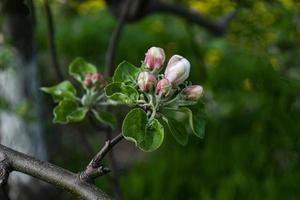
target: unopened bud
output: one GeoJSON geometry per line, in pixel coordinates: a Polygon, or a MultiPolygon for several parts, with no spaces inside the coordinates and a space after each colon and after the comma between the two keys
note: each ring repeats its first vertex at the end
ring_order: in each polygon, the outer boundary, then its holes
{"type": "Polygon", "coordinates": [[[104,88],[105,87],[107,83],[102,74],[98,73],[89,73],[91,74],[87,74],[84,81],[84,86],[89,89],[93,89],[94,91],[98,89],[104,88]]]}
{"type": "Polygon", "coordinates": [[[151,71],[158,71],[161,67],[164,62],[165,58],[165,54],[163,49],[158,47],[151,47],[147,52],[145,55],[144,64],[147,66],[145,67],[151,71]]]}
{"type": "Polygon", "coordinates": [[[161,94],[163,96],[169,96],[171,94],[172,90],[172,86],[170,82],[169,83],[168,79],[164,79],[166,78],[162,79],[157,83],[156,89],[156,93],[157,95],[161,94]]]}
{"type": "Polygon", "coordinates": [[[203,90],[202,86],[198,85],[187,86],[182,92],[182,95],[185,99],[193,101],[198,101],[202,95],[203,94],[203,90]]]}
{"type": "Polygon", "coordinates": [[[170,83],[174,86],[176,86],[182,83],[189,77],[190,69],[190,64],[188,60],[183,57],[179,55],[176,55],[172,56],[168,63],[165,73],[165,78],[169,80],[170,83]]]}
{"type": "Polygon", "coordinates": [[[87,74],[85,77],[84,81],[84,85],[86,88],[90,88],[94,85],[93,84],[91,80],[91,78],[92,74],[87,74]]]}
{"type": "Polygon", "coordinates": [[[138,77],[138,85],[141,91],[146,92],[153,90],[157,82],[156,78],[152,73],[148,72],[141,72],[138,77]]]}

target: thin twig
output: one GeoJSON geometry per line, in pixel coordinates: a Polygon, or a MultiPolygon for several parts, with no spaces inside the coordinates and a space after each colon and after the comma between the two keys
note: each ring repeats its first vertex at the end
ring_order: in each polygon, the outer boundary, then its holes
{"type": "Polygon", "coordinates": [[[107,140],[105,143],[105,144],[101,150],[97,153],[92,162],[92,165],[95,167],[99,166],[100,163],[107,153],[118,143],[124,138],[122,134],[120,134],[118,135],[111,140],[107,140]]]}
{"type": "Polygon", "coordinates": [[[105,174],[109,172],[110,171],[109,169],[102,166],[101,163],[103,159],[109,151],[111,151],[113,147],[117,144],[124,138],[121,133],[111,140],[107,140],[104,145],[101,149],[94,157],[88,165],[85,170],[85,171],[79,173],[79,175],[80,179],[85,180],[89,180],[105,174]]]}
{"type": "Polygon", "coordinates": [[[50,6],[48,0],[44,0],[44,7],[46,15],[47,22],[48,36],[48,41],[51,57],[51,61],[57,77],[58,81],[62,81],[64,78],[59,64],[58,59],[57,51],[55,43],[55,31],[53,19],[52,11],[50,6]]]}
{"type": "MultiPolygon", "coordinates": [[[[149,15],[159,13],[165,14],[169,14],[180,17],[199,26],[204,27],[214,35],[217,36],[223,36],[229,24],[229,23],[236,14],[238,9],[230,12],[223,17],[218,21],[212,20],[204,15],[200,13],[185,7],[173,3],[173,4],[160,0],[136,0],[135,5],[131,8],[126,20],[130,22],[139,20],[149,15]]],[[[115,16],[119,16],[120,11],[119,10],[121,1],[116,1],[106,0],[106,1],[112,12],[115,16]]]]}
{"type": "Polygon", "coordinates": [[[167,3],[159,1],[153,1],[152,6],[148,9],[149,14],[158,12],[165,13],[173,14],[174,15],[182,18],[188,21],[196,24],[205,28],[210,31],[210,32],[216,36],[220,36],[224,35],[230,21],[231,21],[238,11],[239,10],[234,10],[230,12],[223,17],[218,21],[216,22],[204,16],[199,13],[189,9],[176,5],[174,5],[167,3]]]}
{"type": "Polygon", "coordinates": [[[113,68],[113,63],[117,46],[124,26],[126,21],[126,18],[130,4],[131,4],[132,0],[126,0],[123,6],[122,5],[121,13],[119,17],[117,25],[111,36],[108,48],[107,49],[105,61],[105,66],[106,66],[104,74],[105,76],[109,76],[112,74],[113,68]]]}

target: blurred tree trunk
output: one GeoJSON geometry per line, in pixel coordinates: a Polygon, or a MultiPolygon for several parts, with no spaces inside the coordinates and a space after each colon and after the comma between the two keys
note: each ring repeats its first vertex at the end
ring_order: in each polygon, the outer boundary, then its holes
{"type": "MultiPolygon", "coordinates": [[[[4,0],[2,3],[2,11],[4,18],[4,28],[5,38],[13,47],[15,51],[13,58],[13,66],[4,71],[0,71],[0,95],[9,102],[11,109],[0,112],[0,137],[2,144],[22,152],[43,160],[47,159],[47,153],[43,139],[40,112],[40,100],[38,92],[39,88],[39,81],[37,63],[36,63],[34,47],[34,27],[35,21],[32,2],[29,0],[4,0]],[[25,112],[14,112],[17,110],[25,112]]],[[[11,199],[20,199],[21,189],[27,185],[26,192],[22,192],[22,196],[27,193],[30,194],[38,193],[39,187],[35,187],[37,184],[35,180],[27,175],[17,173],[11,175],[9,179],[9,186],[10,190],[9,195],[11,199]]]]}

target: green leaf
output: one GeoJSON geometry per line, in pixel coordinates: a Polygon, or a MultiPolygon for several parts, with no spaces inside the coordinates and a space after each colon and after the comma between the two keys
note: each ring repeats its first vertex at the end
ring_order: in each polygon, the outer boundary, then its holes
{"type": "Polygon", "coordinates": [[[96,119],[100,122],[107,125],[112,126],[110,127],[115,128],[117,123],[117,119],[116,118],[112,113],[108,112],[98,112],[94,110],[93,109],[93,113],[96,119]]]}
{"type": "Polygon", "coordinates": [[[150,152],[155,150],[162,144],[164,136],[164,129],[163,127],[157,119],[151,120],[153,121],[148,121],[147,115],[146,114],[142,109],[138,108],[137,108],[130,111],[125,118],[123,122],[122,129],[122,133],[125,138],[126,139],[135,143],[141,150],[145,151],[150,152]]]}
{"type": "Polygon", "coordinates": [[[90,73],[95,73],[97,72],[97,68],[93,65],[85,61],[85,60],[81,58],[77,58],[70,64],[69,69],[69,74],[75,78],[78,81],[82,83],[83,83],[84,80],[86,75],[90,73]]]}
{"type": "Polygon", "coordinates": [[[158,148],[159,148],[163,141],[164,137],[164,128],[157,119],[154,119],[146,125],[146,128],[144,140],[141,142],[139,146],[142,150],[150,152],[155,150],[158,148]]]}
{"type": "Polygon", "coordinates": [[[66,124],[70,122],[78,122],[83,120],[87,112],[87,109],[78,107],[78,106],[75,101],[69,100],[62,100],[54,109],[54,123],[57,123],[66,124]]]}
{"type": "Polygon", "coordinates": [[[194,134],[200,138],[204,138],[205,134],[206,114],[205,116],[205,113],[204,104],[200,102],[198,104],[191,106],[189,106],[189,108],[192,114],[191,115],[192,119],[189,121],[192,123],[192,127],[194,134]]]}
{"type": "Polygon", "coordinates": [[[113,78],[113,81],[116,82],[123,82],[127,84],[132,86],[136,84],[136,80],[139,72],[140,72],[140,68],[138,68],[131,64],[125,61],[121,62],[123,63],[120,63],[115,71],[113,78]]]}
{"type": "Polygon", "coordinates": [[[120,82],[115,82],[110,84],[104,89],[108,98],[115,101],[129,105],[133,105],[136,101],[138,99],[139,95],[136,89],[130,86],[120,82]]]}
{"type": "Polygon", "coordinates": [[[189,134],[193,131],[190,125],[190,113],[185,109],[179,108],[181,109],[166,109],[162,110],[163,118],[167,126],[167,127],[174,137],[177,142],[182,145],[186,145],[188,142],[188,138],[189,134]]]}
{"type": "Polygon", "coordinates": [[[51,94],[52,97],[55,102],[58,102],[64,99],[75,99],[76,91],[76,90],[72,84],[68,81],[64,81],[55,86],[49,87],[42,87],[41,90],[47,93],[51,94]]]}

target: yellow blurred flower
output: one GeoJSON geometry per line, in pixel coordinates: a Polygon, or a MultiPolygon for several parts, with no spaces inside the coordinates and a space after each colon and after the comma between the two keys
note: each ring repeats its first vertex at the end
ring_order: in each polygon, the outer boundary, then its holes
{"type": "Polygon", "coordinates": [[[295,6],[295,2],[294,4],[293,0],[280,0],[283,5],[287,8],[289,9],[293,9],[295,6]]]}
{"type": "Polygon", "coordinates": [[[209,13],[210,8],[209,4],[208,4],[205,2],[195,1],[191,1],[190,3],[190,7],[195,10],[203,13],[209,13]]]}
{"type": "Polygon", "coordinates": [[[206,64],[211,65],[215,65],[220,60],[221,56],[221,52],[217,49],[212,49],[210,50],[206,53],[206,54],[204,58],[206,64]]]}
{"type": "Polygon", "coordinates": [[[270,62],[272,66],[275,70],[279,68],[279,61],[276,57],[272,57],[270,60],[270,62]]]}
{"type": "Polygon", "coordinates": [[[247,79],[244,79],[242,85],[244,90],[247,91],[252,91],[253,87],[252,82],[249,78],[245,78],[247,79]]]}
{"type": "Polygon", "coordinates": [[[104,0],[90,0],[86,1],[82,3],[78,6],[78,12],[81,14],[85,14],[98,12],[103,9],[104,9],[106,5],[104,0]]]}
{"type": "Polygon", "coordinates": [[[204,14],[216,14],[216,12],[220,13],[221,15],[225,13],[234,8],[234,2],[230,1],[214,0],[201,0],[203,1],[195,0],[189,0],[188,2],[188,6],[192,9],[204,14]]]}

